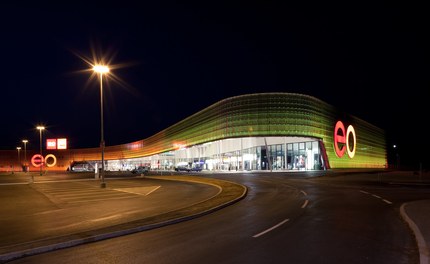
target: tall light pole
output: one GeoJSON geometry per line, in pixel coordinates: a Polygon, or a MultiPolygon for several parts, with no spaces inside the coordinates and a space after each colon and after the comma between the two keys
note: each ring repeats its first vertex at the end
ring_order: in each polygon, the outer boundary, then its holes
{"type": "Polygon", "coordinates": [[[20,153],[21,147],[16,147],[18,154],[18,163],[21,165],[20,153]]]}
{"type": "Polygon", "coordinates": [[[104,137],[104,126],[103,119],[104,121],[103,112],[103,74],[107,74],[109,71],[109,67],[105,65],[96,65],[93,67],[93,71],[99,74],[100,78],[100,103],[101,123],[101,140],[100,144],[101,150],[101,164],[102,162],[101,172],[100,177],[101,175],[101,188],[105,188],[106,184],[104,178],[105,171],[104,164],[104,150],[105,146],[104,137]]]}
{"type": "Polygon", "coordinates": [[[21,141],[24,143],[24,169],[25,167],[24,171],[27,172],[27,164],[26,149],[26,145],[28,142],[29,141],[25,139],[21,141]]]}
{"type": "MultiPolygon", "coordinates": [[[[35,128],[39,130],[40,138],[40,152],[39,154],[43,156],[42,151],[42,131],[46,128],[43,126],[38,126],[35,128]]],[[[43,164],[44,162],[45,161],[41,162],[40,169],[40,177],[42,174],[43,164]]]]}
{"type": "Polygon", "coordinates": [[[18,159],[19,163],[21,163],[20,154],[21,147],[16,147],[16,148],[18,152],[18,159]]]}

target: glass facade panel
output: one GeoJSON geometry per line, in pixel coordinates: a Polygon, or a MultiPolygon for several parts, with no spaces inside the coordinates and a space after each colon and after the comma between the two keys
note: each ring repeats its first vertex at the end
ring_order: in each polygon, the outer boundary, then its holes
{"type": "Polygon", "coordinates": [[[150,166],[152,170],[174,170],[177,163],[187,163],[190,168],[198,168],[204,171],[225,171],[258,170],[317,170],[324,169],[317,140],[304,142],[284,143],[288,138],[279,138],[273,137],[266,141],[266,138],[243,138],[232,140],[223,140],[215,142],[211,145],[201,146],[194,146],[191,148],[174,151],[142,158],[109,161],[106,167],[112,170],[128,170],[141,165],[150,166]],[[242,149],[243,144],[253,145],[242,149]],[[277,143],[270,144],[270,140],[277,143]],[[248,139],[248,143],[242,143],[248,139]]]}

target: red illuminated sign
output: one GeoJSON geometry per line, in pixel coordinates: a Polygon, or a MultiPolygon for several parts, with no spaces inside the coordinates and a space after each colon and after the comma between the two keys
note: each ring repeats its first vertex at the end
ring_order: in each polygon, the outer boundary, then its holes
{"type": "Polygon", "coordinates": [[[47,139],[46,142],[46,149],[50,150],[55,149],[57,149],[57,140],[55,139],[47,139]]]}
{"type": "Polygon", "coordinates": [[[39,154],[35,154],[31,159],[31,164],[35,167],[39,167],[43,165],[44,164],[46,164],[47,167],[51,167],[55,166],[57,162],[57,158],[53,154],[49,154],[44,157],[43,156],[39,154]]]}
{"type": "Polygon", "coordinates": [[[31,163],[34,167],[38,167],[42,166],[42,165],[44,161],[44,160],[43,156],[39,154],[35,154],[31,159],[31,163]]]}
{"type": "Polygon", "coordinates": [[[344,124],[340,121],[338,121],[335,126],[334,133],[334,147],[336,155],[340,158],[345,154],[345,150],[347,152],[349,157],[352,158],[355,156],[356,144],[356,136],[354,128],[352,125],[349,125],[345,133],[345,128],[344,124]],[[351,151],[350,144],[350,136],[352,136],[353,144],[353,148],[351,151]]]}

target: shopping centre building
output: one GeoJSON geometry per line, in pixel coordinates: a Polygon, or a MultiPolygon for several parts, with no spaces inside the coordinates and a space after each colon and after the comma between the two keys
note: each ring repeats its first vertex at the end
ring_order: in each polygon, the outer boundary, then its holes
{"type": "MultiPolygon", "coordinates": [[[[292,93],[260,93],[240,95],[222,100],[196,113],[148,138],[125,144],[105,147],[104,155],[106,171],[130,170],[141,165],[150,166],[152,170],[174,170],[178,163],[190,169],[214,171],[243,170],[322,170],[343,168],[387,168],[387,159],[385,135],[383,130],[359,118],[340,111],[334,107],[312,96],[292,93]]],[[[101,148],[86,148],[48,151],[44,149],[45,161],[44,170],[92,170],[96,167],[100,167],[101,159],[101,148]]],[[[38,170],[36,166],[30,165],[30,170],[38,170]]],[[[0,160],[3,166],[9,165],[0,160]]]]}

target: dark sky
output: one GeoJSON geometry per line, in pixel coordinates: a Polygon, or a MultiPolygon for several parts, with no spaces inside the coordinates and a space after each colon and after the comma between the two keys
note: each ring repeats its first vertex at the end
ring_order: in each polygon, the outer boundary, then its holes
{"type": "Polygon", "coordinates": [[[18,4],[0,4],[1,94],[0,108],[1,114],[0,149],[15,149],[24,137],[30,140],[27,148],[39,148],[39,135],[35,125],[42,124],[48,127],[43,137],[68,137],[71,148],[98,147],[100,140],[100,99],[99,80],[90,78],[92,73],[82,71],[91,68],[80,58],[103,54],[115,65],[125,66],[111,71],[124,83],[109,80],[105,83],[105,139],[107,145],[116,145],[144,139],[222,99],[236,95],[259,92],[293,92],[311,95],[386,130],[389,144],[398,144],[404,161],[408,159],[414,166],[429,159],[429,146],[426,128],[428,124],[429,56],[429,20],[424,7],[373,1],[369,4],[357,4],[328,3],[298,7],[271,1],[201,1],[197,4],[168,1],[142,1],[138,4],[118,5],[44,6],[29,6],[18,4]]]}

